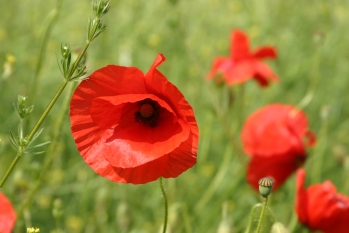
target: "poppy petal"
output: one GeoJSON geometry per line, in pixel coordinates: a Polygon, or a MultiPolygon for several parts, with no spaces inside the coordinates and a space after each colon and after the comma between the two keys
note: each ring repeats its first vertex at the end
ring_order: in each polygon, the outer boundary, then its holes
{"type": "Polygon", "coordinates": [[[15,223],[16,219],[16,214],[13,207],[11,203],[6,197],[3,193],[0,192],[0,232],[3,233],[11,233],[15,223]]]}
{"type": "Polygon", "coordinates": [[[169,160],[165,173],[164,172],[163,177],[168,178],[175,178],[183,172],[187,170],[187,167],[192,167],[196,162],[196,155],[198,147],[198,140],[199,136],[198,128],[195,122],[195,118],[190,118],[192,119],[186,118],[190,124],[191,130],[191,134],[188,139],[172,152],[168,154],[169,160]]]}
{"type": "Polygon", "coordinates": [[[268,82],[269,79],[275,82],[279,81],[279,77],[265,64],[262,62],[258,60],[254,60],[253,63],[254,70],[257,77],[257,81],[259,81],[263,86],[263,83],[268,82]]]}
{"type": "Polygon", "coordinates": [[[232,60],[229,58],[222,57],[219,57],[215,58],[212,65],[211,70],[207,75],[208,80],[209,79],[213,79],[217,75],[220,73],[222,73],[226,76],[228,72],[231,68],[232,64],[232,60]]]}
{"type": "Polygon", "coordinates": [[[263,156],[254,155],[248,165],[247,172],[247,179],[250,185],[257,191],[259,186],[258,183],[259,179],[266,177],[271,177],[274,179],[275,183],[273,187],[274,190],[277,190],[286,180],[299,166],[301,164],[305,161],[305,155],[298,155],[296,159],[292,153],[282,156],[277,156],[270,158],[266,158],[263,156]]]}
{"type": "Polygon", "coordinates": [[[254,69],[248,59],[247,61],[235,62],[231,67],[225,74],[225,77],[228,85],[231,85],[245,82],[249,79],[251,79],[254,75],[254,69]]]}
{"type": "Polygon", "coordinates": [[[125,183],[142,184],[153,181],[159,178],[163,174],[165,169],[166,169],[168,162],[168,156],[162,156],[157,159],[136,167],[130,168],[123,168],[113,167],[113,169],[111,172],[115,173],[118,177],[116,181],[119,182],[125,183]]]}
{"type": "Polygon", "coordinates": [[[296,203],[295,208],[300,222],[307,226],[309,228],[314,231],[319,230],[326,233],[346,233],[349,226],[348,220],[349,218],[349,197],[337,193],[335,186],[330,181],[326,181],[322,184],[316,184],[304,189],[305,171],[302,169],[297,172],[296,185],[297,189],[296,194],[296,203]]]}
{"type": "Polygon", "coordinates": [[[187,123],[181,119],[173,123],[173,114],[169,113],[165,109],[161,109],[161,115],[157,122],[156,127],[150,127],[147,125],[140,123],[134,121],[134,111],[130,111],[124,114],[119,123],[115,128],[112,136],[106,140],[104,147],[104,154],[106,159],[115,167],[127,168],[139,166],[150,161],[158,158],[172,151],[176,148],[189,137],[190,129],[187,123]]]}
{"type": "Polygon", "coordinates": [[[267,59],[265,58],[275,59],[277,56],[277,51],[274,47],[270,46],[264,46],[266,47],[261,47],[256,50],[253,55],[254,58],[259,59],[267,59]]]}
{"type": "Polygon", "coordinates": [[[242,133],[242,137],[245,153],[251,155],[256,153],[259,154],[279,154],[289,150],[290,148],[294,148],[293,151],[297,153],[301,153],[303,146],[301,146],[301,139],[308,133],[308,124],[306,115],[302,111],[295,109],[292,105],[271,104],[254,112],[245,122],[242,133]]]}
{"type": "Polygon", "coordinates": [[[233,60],[236,61],[250,57],[249,39],[248,38],[246,34],[243,31],[239,30],[235,29],[237,30],[233,30],[231,34],[231,49],[230,54],[233,60]]]}

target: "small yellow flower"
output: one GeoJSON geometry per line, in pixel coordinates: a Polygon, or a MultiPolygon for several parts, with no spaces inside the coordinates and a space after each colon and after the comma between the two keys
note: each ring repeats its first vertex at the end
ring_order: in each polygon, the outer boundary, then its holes
{"type": "Polygon", "coordinates": [[[31,228],[27,228],[27,233],[35,233],[40,232],[40,229],[39,228],[29,227],[31,228]]]}

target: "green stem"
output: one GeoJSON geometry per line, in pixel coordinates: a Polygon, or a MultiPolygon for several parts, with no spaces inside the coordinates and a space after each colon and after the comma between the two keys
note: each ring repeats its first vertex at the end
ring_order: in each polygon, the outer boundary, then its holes
{"type": "Polygon", "coordinates": [[[54,105],[63,91],[66,86],[68,82],[66,79],[61,85],[52,99],[37,122],[34,127],[31,131],[28,137],[28,142],[30,142],[34,136],[35,134],[38,130],[43,122],[54,105]]]}
{"type": "Polygon", "coordinates": [[[160,188],[163,195],[165,205],[164,212],[164,218],[163,233],[166,233],[167,224],[168,216],[168,202],[166,193],[164,189],[163,184],[162,177],[160,177],[160,188]]]}
{"type": "Polygon", "coordinates": [[[192,233],[192,230],[190,224],[190,217],[188,213],[187,207],[183,204],[182,207],[182,212],[183,222],[184,228],[186,233],[192,233]]]}
{"type": "Polygon", "coordinates": [[[292,215],[288,225],[288,228],[290,232],[296,232],[295,230],[297,226],[298,222],[297,216],[294,210],[292,213],[292,215]]]}
{"type": "Polygon", "coordinates": [[[19,141],[22,141],[23,137],[23,120],[24,119],[20,118],[19,128],[19,132],[17,133],[19,133],[18,138],[19,136],[19,141]]]}
{"type": "Polygon", "coordinates": [[[60,114],[57,118],[55,125],[51,143],[48,149],[47,150],[47,155],[43,164],[43,167],[39,176],[34,185],[27,196],[21,203],[20,207],[18,209],[17,214],[17,218],[19,219],[23,216],[23,211],[30,205],[32,201],[43,182],[45,177],[46,173],[49,169],[55,154],[56,154],[55,151],[57,147],[58,140],[60,136],[61,130],[68,108],[71,94],[73,91],[76,85],[71,85],[65,98],[60,108],[61,109],[60,114]]]}
{"type": "Polygon", "coordinates": [[[312,77],[310,81],[310,84],[306,93],[306,94],[297,105],[296,104],[297,109],[304,109],[312,100],[315,94],[316,90],[319,80],[320,76],[319,72],[319,68],[321,59],[321,53],[320,48],[318,48],[315,55],[313,63],[313,66],[312,77]]]}
{"type": "Polygon", "coordinates": [[[194,208],[195,213],[199,214],[202,210],[207,204],[212,197],[214,195],[222,181],[226,175],[227,171],[228,171],[231,164],[231,156],[230,156],[232,152],[231,148],[232,148],[230,144],[228,143],[225,148],[222,161],[218,170],[216,171],[218,171],[214,177],[211,182],[205,190],[205,191],[201,196],[201,197],[197,203],[194,208]]]}
{"type": "Polygon", "coordinates": [[[268,197],[264,198],[264,201],[262,209],[259,220],[257,228],[256,233],[259,233],[262,225],[264,215],[268,200],[268,197]]]}
{"type": "Polygon", "coordinates": [[[68,80],[72,77],[76,69],[86,52],[91,42],[90,40],[87,40],[85,45],[84,47],[78,56],[78,57],[74,63],[72,68],[71,68],[70,72],[68,76],[68,80]]]}
{"type": "Polygon", "coordinates": [[[58,16],[62,4],[62,0],[57,0],[57,3],[55,8],[48,14],[47,19],[48,17],[48,22],[43,34],[42,39],[41,46],[40,48],[37,62],[34,75],[34,79],[31,94],[33,100],[35,100],[39,78],[39,74],[40,74],[43,63],[44,57],[49,39],[54,25],[58,16]]]}
{"type": "Polygon", "coordinates": [[[257,208],[261,206],[261,204],[256,204],[256,206],[255,204],[251,210],[251,213],[250,213],[248,225],[246,230],[245,233],[250,233],[250,230],[252,226],[254,213],[257,208]]]}
{"type": "Polygon", "coordinates": [[[7,170],[3,177],[2,178],[0,182],[0,190],[7,179],[9,175],[15,166],[21,156],[21,154],[17,154],[13,161],[12,162],[10,166],[7,170]]]}
{"type": "MultiPolygon", "coordinates": [[[[34,127],[31,131],[27,139],[28,143],[29,144],[34,136],[36,132],[37,132],[44,120],[63,91],[66,86],[68,82],[69,81],[64,81],[50,102],[37,122],[34,127]]],[[[18,161],[22,154],[25,149],[25,146],[23,149],[21,146],[21,149],[16,156],[12,162],[10,166],[3,177],[0,182],[0,188],[2,188],[2,187],[18,161]]]]}

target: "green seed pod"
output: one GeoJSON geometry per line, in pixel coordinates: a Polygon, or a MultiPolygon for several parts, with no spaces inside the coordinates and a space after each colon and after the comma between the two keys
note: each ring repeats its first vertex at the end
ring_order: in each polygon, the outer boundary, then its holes
{"type": "Polygon", "coordinates": [[[274,185],[274,181],[273,179],[269,177],[266,177],[259,180],[259,191],[261,195],[265,198],[267,198],[270,194],[272,191],[272,186],[274,185]]]}

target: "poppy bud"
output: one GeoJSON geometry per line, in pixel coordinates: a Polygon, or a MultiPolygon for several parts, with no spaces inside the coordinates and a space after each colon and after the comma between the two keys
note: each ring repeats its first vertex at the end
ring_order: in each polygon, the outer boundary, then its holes
{"type": "Polygon", "coordinates": [[[274,184],[274,180],[271,178],[268,177],[260,179],[258,183],[259,183],[259,191],[261,195],[265,198],[267,198],[270,194],[272,192],[272,188],[274,184]]]}
{"type": "Polygon", "coordinates": [[[283,224],[279,222],[275,222],[272,226],[271,231],[271,233],[288,233],[290,232],[283,224]]]}

